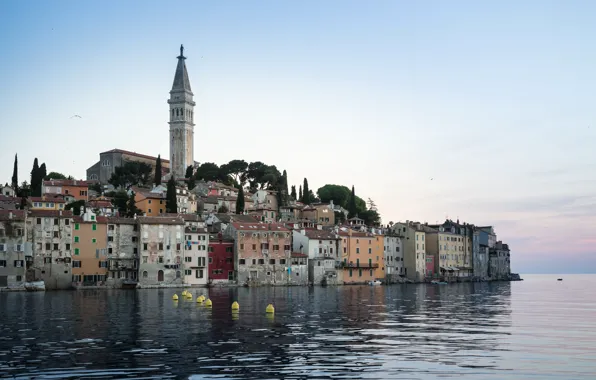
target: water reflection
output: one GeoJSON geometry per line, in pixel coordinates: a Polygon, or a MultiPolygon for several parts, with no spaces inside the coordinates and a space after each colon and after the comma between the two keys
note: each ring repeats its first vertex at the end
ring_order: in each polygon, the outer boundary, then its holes
{"type": "Polygon", "coordinates": [[[495,379],[512,376],[510,336],[515,329],[512,323],[511,283],[473,283],[440,286],[424,285],[268,288],[227,288],[192,290],[193,300],[172,301],[172,295],[182,290],[94,291],[0,294],[2,317],[0,340],[0,373],[24,378],[50,376],[54,378],[102,377],[191,378],[298,378],[302,377],[379,378],[430,378],[453,375],[495,379]],[[211,309],[195,301],[198,294],[206,294],[213,302],[211,309]],[[231,303],[239,301],[240,311],[232,314],[231,303]],[[273,315],[264,312],[270,302],[276,307],[273,315]]]}

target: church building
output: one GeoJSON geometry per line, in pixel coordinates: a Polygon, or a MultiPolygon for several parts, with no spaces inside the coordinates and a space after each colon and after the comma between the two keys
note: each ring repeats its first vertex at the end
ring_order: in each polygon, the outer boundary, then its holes
{"type": "MultiPolygon", "coordinates": [[[[162,173],[165,181],[172,174],[177,179],[184,178],[188,165],[196,165],[194,158],[194,104],[188,72],[185,62],[184,47],[181,45],[173,83],[168,101],[169,107],[169,141],[170,145],[169,160],[162,158],[162,173]]],[[[87,180],[95,180],[106,185],[117,167],[121,166],[127,161],[143,162],[155,166],[156,157],[120,149],[113,149],[100,154],[100,160],[86,171],[87,180]]]]}

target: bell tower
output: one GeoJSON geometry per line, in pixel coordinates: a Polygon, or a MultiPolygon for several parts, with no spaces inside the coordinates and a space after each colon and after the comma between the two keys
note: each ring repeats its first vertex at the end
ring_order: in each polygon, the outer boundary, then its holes
{"type": "Polygon", "coordinates": [[[170,147],[170,173],[175,179],[184,177],[187,167],[194,164],[194,103],[187,69],[185,63],[184,48],[182,44],[180,47],[180,55],[177,57],[178,61],[172,88],[170,92],[170,97],[168,101],[169,107],[170,147]]]}

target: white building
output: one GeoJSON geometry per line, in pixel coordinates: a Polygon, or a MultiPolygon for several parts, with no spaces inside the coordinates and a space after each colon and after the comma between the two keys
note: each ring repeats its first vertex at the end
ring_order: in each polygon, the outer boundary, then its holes
{"type": "Polygon", "coordinates": [[[405,275],[404,270],[404,253],[402,245],[402,239],[395,234],[384,235],[384,254],[386,270],[386,278],[387,282],[392,283],[398,282],[401,277],[405,275]]]}
{"type": "Polygon", "coordinates": [[[198,228],[194,226],[185,228],[184,272],[184,283],[193,286],[206,286],[208,282],[208,257],[209,235],[205,228],[198,228]]]}

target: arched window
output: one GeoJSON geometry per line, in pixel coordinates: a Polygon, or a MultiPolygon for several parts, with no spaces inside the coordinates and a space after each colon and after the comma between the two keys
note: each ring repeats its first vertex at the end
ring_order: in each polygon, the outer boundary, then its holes
{"type": "Polygon", "coordinates": [[[158,282],[163,282],[164,280],[164,274],[163,270],[159,270],[158,273],[158,282]]]}
{"type": "Polygon", "coordinates": [[[144,278],[148,278],[148,273],[147,271],[143,271],[142,276],[144,278]]]}
{"type": "Polygon", "coordinates": [[[176,110],[176,116],[179,116],[179,113],[178,115],[179,111],[177,107],[176,110]]]}

